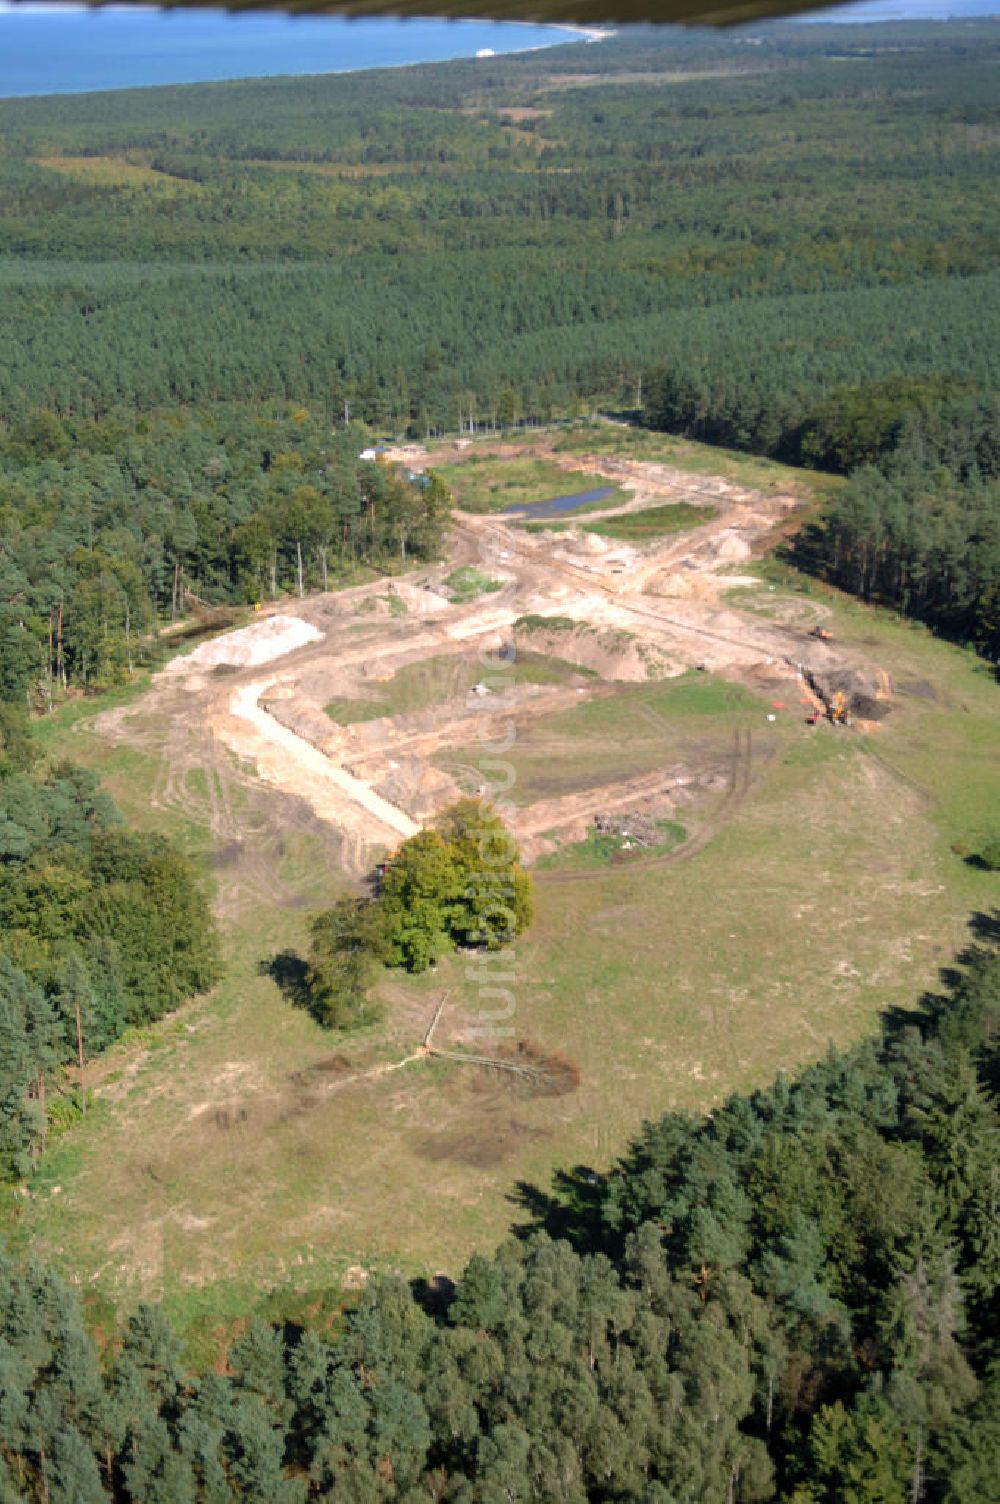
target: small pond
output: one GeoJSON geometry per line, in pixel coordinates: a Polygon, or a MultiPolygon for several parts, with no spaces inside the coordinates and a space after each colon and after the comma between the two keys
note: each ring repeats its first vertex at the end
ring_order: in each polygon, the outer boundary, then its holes
{"type": "Polygon", "coordinates": [[[536,519],[550,518],[573,512],[589,504],[603,500],[615,494],[615,487],[609,486],[576,493],[557,496],[537,502],[519,504],[508,508],[504,515],[511,516],[520,515],[536,519]]]}

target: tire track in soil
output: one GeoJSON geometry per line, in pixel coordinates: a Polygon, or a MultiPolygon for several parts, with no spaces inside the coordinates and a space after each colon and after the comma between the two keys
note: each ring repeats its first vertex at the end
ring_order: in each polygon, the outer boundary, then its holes
{"type": "Polygon", "coordinates": [[[680,847],[662,856],[616,862],[582,871],[533,871],[534,882],[547,886],[606,880],[610,876],[630,876],[681,864],[698,854],[715,835],[721,823],[731,818],[749,795],[752,785],[752,753],[751,730],[735,728],[728,789],[716,810],[714,822],[699,826],[680,847]]]}
{"type": "Polygon", "coordinates": [[[215,850],[212,864],[216,891],[214,907],[218,918],[234,919],[258,904],[281,907],[299,907],[303,898],[281,878],[278,871],[289,832],[321,837],[331,850],[331,860],[339,866],[345,845],[333,829],[317,821],[301,800],[265,788],[220,747],[211,733],[193,728],[168,691],[154,689],[139,706],[106,712],[80,724],[111,742],[132,747],[157,760],[149,804],[209,830],[215,850]],[[238,789],[245,809],[237,815],[234,795],[238,789]],[[204,783],[204,792],[190,786],[199,773],[204,783]]]}

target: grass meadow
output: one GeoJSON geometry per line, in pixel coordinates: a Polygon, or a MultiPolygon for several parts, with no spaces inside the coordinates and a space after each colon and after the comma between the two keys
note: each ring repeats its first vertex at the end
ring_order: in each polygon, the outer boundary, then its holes
{"type": "MultiPolygon", "coordinates": [[[[415,1049],[442,997],[442,1041],[483,1020],[475,967],[456,955],[421,977],[389,975],[381,985],[388,1020],[376,1030],[335,1038],[288,1004],[261,967],[277,950],[304,944],[309,916],[344,891],[344,882],[308,830],[292,830],[266,874],[223,928],[226,975],[214,992],[119,1045],[92,1067],[93,1111],[54,1142],[24,1197],[8,1191],[3,1221],[18,1246],[34,1246],[82,1290],[99,1328],[143,1298],[162,1298],[199,1361],[221,1354],[239,1313],[335,1310],[341,1284],[361,1264],[455,1275],[474,1248],[491,1246],[525,1215],[522,1185],[546,1189],[557,1167],[608,1167],[644,1119],[670,1109],[701,1110],[872,1032],[883,1009],[912,1004],[965,939],[969,914],[997,904],[999,883],[952,851],[982,834],[1000,806],[998,694],[990,672],[969,653],[773,566],[763,568],[759,609],[820,594],[833,632],[886,666],[897,687],[896,709],[875,735],[806,727],[792,714],[768,724],[762,700],[708,678],[638,686],[603,696],[528,730],[513,752],[516,798],[621,775],[653,756],[723,757],[735,726],[752,727],[756,756],[753,786],[741,803],[708,800],[695,814],[705,840],[690,860],[656,866],[607,865],[577,883],[538,873],[535,922],[510,958],[514,1037],[569,1057],[580,1069],[580,1086],[566,1095],[536,1095],[475,1068],[424,1058],[353,1082],[355,1074],[397,1064],[415,1049]]],[[[95,710],[140,694],[138,689],[62,708],[39,726],[46,753],[94,766],[132,820],[177,838],[214,887],[221,871],[207,824],[151,802],[158,774],[157,754],[108,744],[92,728],[95,710]]],[[[430,704],[441,687],[413,685],[385,690],[392,706],[430,704]]],[[[247,795],[245,844],[254,843],[253,801],[247,795]]]]}

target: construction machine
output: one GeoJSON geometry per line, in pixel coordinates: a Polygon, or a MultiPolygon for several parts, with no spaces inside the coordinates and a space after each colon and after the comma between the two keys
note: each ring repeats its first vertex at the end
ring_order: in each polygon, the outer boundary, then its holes
{"type": "Polygon", "coordinates": [[[842,690],[836,690],[828,706],[828,713],[831,724],[848,725],[848,710],[846,696],[842,690]]]}

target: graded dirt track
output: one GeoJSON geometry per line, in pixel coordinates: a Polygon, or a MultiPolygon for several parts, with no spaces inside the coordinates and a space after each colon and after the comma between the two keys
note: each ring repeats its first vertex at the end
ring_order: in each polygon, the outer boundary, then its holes
{"type": "MultiPolygon", "coordinates": [[[[606,515],[628,514],[677,502],[711,502],[716,515],[701,527],[641,545],[604,539],[562,518],[559,531],[525,531],[517,518],[455,513],[446,562],[393,580],[283,604],[280,612],[172,661],[137,706],[102,716],[99,729],[118,740],[160,743],[163,769],[156,797],[177,807],[206,804],[220,849],[240,850],[243,879],[269,882],[248,850],[267,845],[259,826],[274,827],[260,783],[290,800],[332,839],[340,867],[356,879],[466,788],[503,796],[494,771],[520,730],[625,684],[672,678],[696,667],[779,698],[790,710],[822,708],[812,686],[839,672],[857,672],[885,690],[884,675],[802,630],[724,604],[722,597],[742,580],[731,572],[797,505],[795,497],[747,490],[720,479],[697,480],[660,464],[587,458],[588,468],[620,483],[631,497],[606,515]],[[381,696],[401,668],[478,655],[482,683],[413,711],[379,713],[381,696]],[[498,584],[494,591],[464,605],[451,600],[446,576],[460,564],[472,564],[498,584]],[[516,660],[526,649],[549,655],[566,669],[559,682],[523,682],[516,660]],[[459,766],[442,766],[442,754],[476,745],[483,754],[459,766]],[[331,700],[352,711],[341,725],[325,712],[331,700]],[[233,785],[255,815],[233,813],[233,785]]],[[[627,778],[610,766],[600,780],[507,811],[528,860],[550,847],[554,832],[570,839],[585,833],[595,807],[614,810],[640,801],[663,815],[719,790],[726,768],[672,763],[627,778]]],[[[427,467],[428,453],[411,445],[398,454],[412,470],[427,467]]]]}

